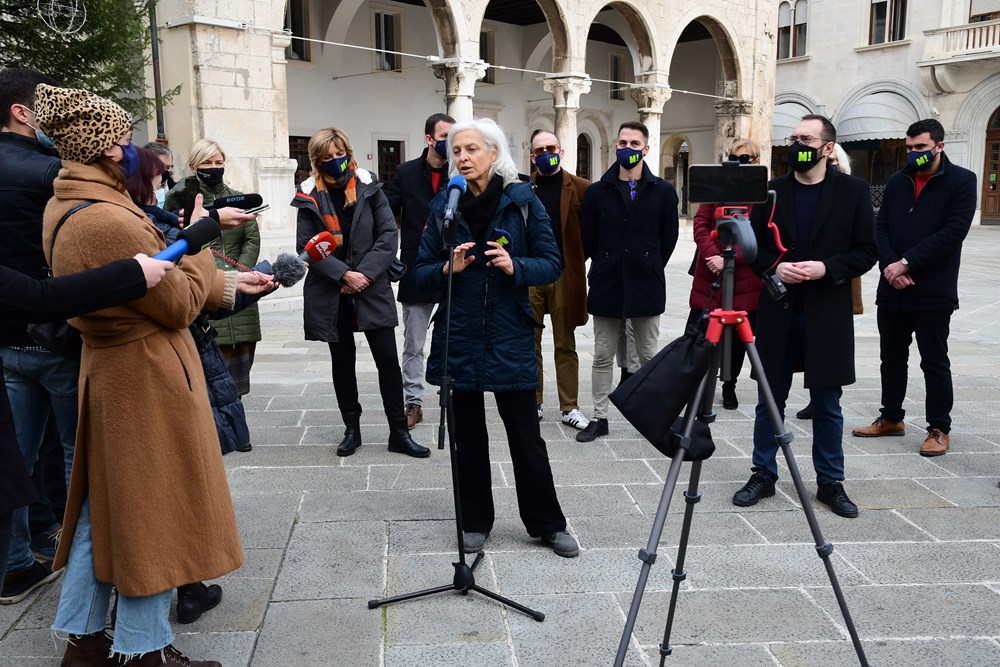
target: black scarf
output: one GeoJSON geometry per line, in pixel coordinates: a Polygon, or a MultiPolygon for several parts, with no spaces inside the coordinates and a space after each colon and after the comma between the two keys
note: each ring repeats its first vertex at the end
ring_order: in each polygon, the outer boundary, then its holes
{"type": "Polygon", "coordinates": [[[459,213],[469,226],[478,245],[484,245],[490,222],[496,214],[503,188],[503,178],[495,174],[490,180],[485,190],[478,197],[472,194],[471,189],[467,189],[460,199],[458,207],[459,213]]]}

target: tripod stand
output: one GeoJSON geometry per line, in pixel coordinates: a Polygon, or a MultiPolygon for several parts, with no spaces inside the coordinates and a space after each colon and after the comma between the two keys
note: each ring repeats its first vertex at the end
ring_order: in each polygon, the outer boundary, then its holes
{"type": "Polygon", "coordinates": [[[367,605],[370,610],[385,605],[454,590],[466,595],[472,590],[528,615],[537,621],[544,621],[545,614],[529,608],[475,584],[474,571],[483,557],[482,551],[478,552],[471,566],[467,564],[463,536],[463,521],[458,463],[459,452],[454,435],[455,423],[450,376],[448,370],[454,259],[456,244],[453,223],[446,215],[442,232],[448,255],[448,275],[445,296],[445,328],[442,371],[439,396],[440,414],[438,433],[439,449],[443,447],[446,435],[449,443],[451,472],[456,520],[458,562],[453,563],[455,570],[452,583],[428,589],[403,594],[389,598],[370,600],[367,605]]]}
{"type": "MultiPolygon", "coordinates": [[[[717,344],[722,340],[724,345],[716,349],[715,361],[701,381],[684,414],[682,433],[674,438],[678,448],[672,459],[646,548],[640,550],[638,557],[643,563],[615,660],[615,667],[622,667],[651,566],[656,560],[656,551],[685,455],[691,449],[691,438],[696,418],[706,424],[714,421],[713,399],[715,391],[715,379],[721,355],[724,379],[729,379],[729,352],[732,334],[737,334],[745,348],[764,400],[777,442],[784,456],[800,502],[815,541],[817,553],[822,559],[861,667],[869,665],[830,559],[834,547],[823,536],[790,446],[794,436],[786,431],[754,342],[754,337],[746,312],[733,310],[734,279],[736,254],[731,233],[719,222],[719,236],[727,246],[721,253],[724,261],[722,275],[722,308],[711,312],[706,335],[707,340],[717,344]]],[[[701,497],[698,488],[702,461],[697,459],[692,463],[689,485],[684,494],[686,504],[673,577],[673,582],[663,640],[659,648],[661,667],[673,650],[669,643],[680,585],[686,578],[684,567],[694,507],[701,497]]]]}

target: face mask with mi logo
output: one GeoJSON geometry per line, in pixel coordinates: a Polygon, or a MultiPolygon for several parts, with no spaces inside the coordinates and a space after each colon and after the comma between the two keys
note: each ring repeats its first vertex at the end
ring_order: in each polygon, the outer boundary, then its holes
{"type": "Polygon", "coordinates": [[[616,154],[617,160],[620,166],[626,169],[631,169],[640,163],[643,158],[643,154],[642,150],[629,148],[629,147],[617,148],[616,154]]]}
{"type": "Polygon", "coordinates": [[[786,158],[789,165],[794,171],[801,172],[807,171],[814,167],[822,157],[818,149],[796,142],[795,142],[788,147],[786,158]]]}
{"type": "Polygon", "coordinates": [[[912,167],[918,171],[926,171],[931,167],[934,161],[935,157],[933,150],[928,150],[926,151],[912,151],[907,153],[907,160],[912,167]]]}
{"type": "Polygon", "coordinates": [[[535,165],[539,172],[544,175],[550,175],[554,173],[558,170],[560,163],[560,158],[558,154],[545,151],[540,155],[535,157],[535,165]]]}

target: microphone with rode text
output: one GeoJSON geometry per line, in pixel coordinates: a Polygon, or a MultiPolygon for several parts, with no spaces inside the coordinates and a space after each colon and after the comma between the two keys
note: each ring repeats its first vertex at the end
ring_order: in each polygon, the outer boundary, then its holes
{"type": "Polygon", "coordinates": [[[337,247],[337,240],[330,232],[324,231],[312,237],[305,245],[305,249],[297,258],[307,264],[320,261],[332,255],[337,247]]]}
{"type": "Polygon", "coordinates": [[[155,255],[153,259],[168,261],[176,261],[184,255],[195,255],[208,245],[219,238],[221,234],[221,228],[218,222],[210,218],[206,217],[198,220],[193,224],[180,230],[177,241],[155,255]]]}
{"type": "Polygon", "coordinates": [[[263,205],[263,200],[261,195],[252,193],[237,195],[222,197],[215,199],[210,206],[204,207],[208,210],[216,210],[221,208],[232,207],[245,210],[259,207],[263,205]]]}
{"type": "Polygon", "coordinates": [[[457,215],[457,208],[460,196],[466,191],[467,185],[466,179],[462,176],[456,173],[450,180],[447,188],[448,196],[445,211],[444,210],[443,232],[445,244],[450,246],[454,246],[456,237],[453,223],[457,215]]]}

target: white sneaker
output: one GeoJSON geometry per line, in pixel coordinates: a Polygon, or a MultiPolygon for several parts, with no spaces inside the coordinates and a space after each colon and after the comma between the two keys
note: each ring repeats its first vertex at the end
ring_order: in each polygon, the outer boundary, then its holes
{"type": "Polygon", "coordinates": [[[537,416],[539,421],[543,421],[543,405],[541,404],[537,404],[537,416]]]}
{"type": "Polygon", "coordinates": [[[583,429],[588,425],[589,421],[578,408],[567,412],[562,412],[561,421],[579,430],[583,429]]]}

